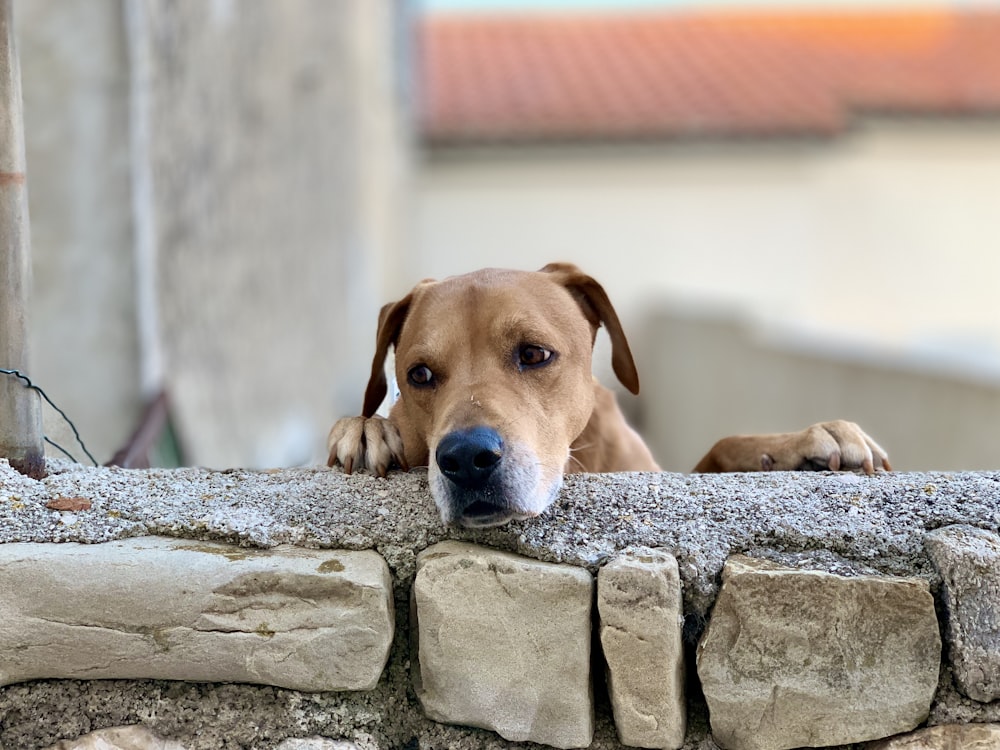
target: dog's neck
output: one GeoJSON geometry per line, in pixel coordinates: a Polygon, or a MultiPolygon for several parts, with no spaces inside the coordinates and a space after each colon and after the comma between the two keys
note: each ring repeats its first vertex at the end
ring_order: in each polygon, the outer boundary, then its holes
{"type": "Polygon", "coordinates": [[[593,472],[598,473],[626,471],[661,471],[646,446],[628,424],[618,406],[615,394],[594,379],[595,405],[587,425],[570,447],[570,455],[565,468],[565,473],[593,472]]]}

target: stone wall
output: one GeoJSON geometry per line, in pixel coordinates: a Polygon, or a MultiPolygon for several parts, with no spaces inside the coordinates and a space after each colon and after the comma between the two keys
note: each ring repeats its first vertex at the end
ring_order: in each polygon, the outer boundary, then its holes
{"type": "Polygon", "coordinates": [[[1000,730],[1000,645],[995,635],[1000,568],[1000,473],[851,475],[829,473],[690,476],[669,473],[570,476],[558,501],[544,517],[482,532],[442,527],[420,471],[380,479],[319,469],[262,472],[197,470],[132,472],[56,463],[45,481],[27,480],[0,462],[0,718],[0,748],[251,748],[268,749],[516,747],[528,741],[561,748],[788,748],[815,746],[902,748],[993,747],[1000,730]]]}

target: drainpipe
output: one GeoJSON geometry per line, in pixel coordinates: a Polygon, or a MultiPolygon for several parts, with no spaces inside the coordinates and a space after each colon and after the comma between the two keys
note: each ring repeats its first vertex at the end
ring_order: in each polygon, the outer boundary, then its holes
{"type": "MultiPolygon", "coordinates": [[[[27,315],[31,277],[29,228],[25,170],[25,155],[20,72],[14,35],[12,7],[14,0],[0,0],[0,368],[27,372],[29,356],[27,315]]],[[[16,377],[0,373],[0,458],[6,458],[15,469],[34,478],[46,476],[40,402],[37,394],[16,377]]]]}

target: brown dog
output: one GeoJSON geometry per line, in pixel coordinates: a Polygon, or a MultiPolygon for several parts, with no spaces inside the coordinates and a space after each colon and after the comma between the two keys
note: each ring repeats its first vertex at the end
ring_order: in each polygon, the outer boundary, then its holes
{"type": "MultiPolygon", "coordinates": [[[[550,264],[538,272],[487,269],[439,281],[423,281],[400,301],[386,305],[380,313],[375,354],[361,417],[339,419],[329,434],[329,466],[340,462],[347,473],[364,467],[384,476],[389,467],[428,466],[431,491],[445,523],[487,527],[540,514],[554,501],[565,472],[660,471],[644,442],[626,423],[613,394],[591,376],[592,349],[598,327],[603,323],[611,338],[613,372],[630,392],[639,393],[638,375],[618,317],[601,285],[571,264],[550,264]],[[395,368],[400,394],[387,419],[374,415],[387,393],[384,365],[390,346],[395,346],[395,368]]],[[[839,421],[814,425],[798,433],[730,437],[719,441],[694,469],[701,472],[813,469],[889,469],[887,454],[854,423],[839,421]]]]}

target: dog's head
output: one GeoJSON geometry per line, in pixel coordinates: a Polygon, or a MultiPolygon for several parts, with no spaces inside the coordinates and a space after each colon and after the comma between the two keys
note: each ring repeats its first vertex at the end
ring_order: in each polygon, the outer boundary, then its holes
{"type": "Polygon", "coordinates": [[[591,358],[597,328],[603,323],[610,334],[614,373],[631,392],[638,393],[638,378],[629,347],[607,294],[597,282],[570,264],[551,264],[537,272],[488,269],[439,281],[423,281],[400,301],[384,306],[380,315],[375,358],[365,398],[364,416],[372,416],[388,391],[383,366],[390,346],[395,346],[395,368],[400,396],[391,413],[410,455],[428,464],[431,491],[444,521],[469,526],[494,526],[512,519],[538,515],[553,502],[560,487],[571,445],[586,427],[595,405],[591,358]],[[419,457],[411,453],[417,445],[426,447],[419,457]]]}

